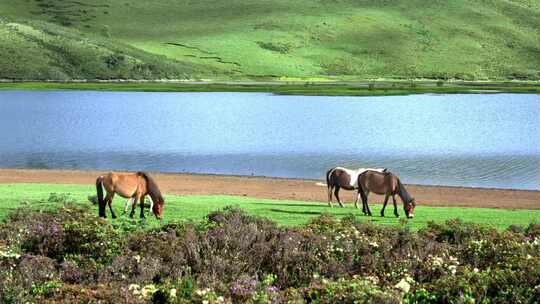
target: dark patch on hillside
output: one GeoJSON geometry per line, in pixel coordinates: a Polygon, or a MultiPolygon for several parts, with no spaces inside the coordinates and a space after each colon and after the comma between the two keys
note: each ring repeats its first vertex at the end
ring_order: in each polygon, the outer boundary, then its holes
{"type": "Polygon", "coordinates": [[[215,53],[204,50],[194,46],[191,46],[179,43],[166,42],[165,44],[170,45],[182,47],[184,48],[193,49],[205,54],[215,54],[215,53]]]}
{"type": "MultiPolygon", "coordinates": [[[[222,58],[218,56],[200,56],[190,54],[186,55],[183,56],[190,57],[201,59],[209,59],[217,61],[218,63],[235,65],[239,67],[242,65],[237,62],[230,61],[226,61],[222,58]]],[[[164,44],[171,45],[186,48],[195,50],[205,54],[211,55],[215,55],[215,53],[213,52],[207,51],[197,47],[184,44],[168,42],[164,44]]],[[[234,70],[232,71],[236,72],[240,72],[242,71],[234,70]]]]}
{"type": "Polygon", "coordinates": [[[88,23],[97,17],[97,14],[108,14],[107,8],[111,6],[106,3],[98,3],[90,4],[77,1],[51,0],[34,0],[37,4],[39,11],[32,13],[36,15],[44,15],[49,17],[49,21],[65,26],[71,26],[83,23],[88,23]]]}

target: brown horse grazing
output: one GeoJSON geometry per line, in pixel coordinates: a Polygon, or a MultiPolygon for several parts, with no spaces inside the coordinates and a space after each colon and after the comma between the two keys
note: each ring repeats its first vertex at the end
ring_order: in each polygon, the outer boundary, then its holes
{"type": "Polygon", "coordinates": [[[151,209],[158,220],[162,221],[163,208],[165,203],[161,193],[155,181],[146,172],[126,173],[117,173],[111,172],[106,175],[97,177],[96,182],[96,187],[99,206],[99,217],[106,217],[105,210],[108,203],[112,218],[116,218],[112,206],[112,201],[115,193],[125,198],[133,199],[132,209],[129,217],[133,217],[135,210],[136,202],[139,201],[141,210],[140,217],[144,219],[144,204],[145,196],[148,195],[153,203],[151,209]],[[103,187],[107,191],[107,196],[103,199],[103,187]]]}
{"type": "MultiPolygon", "coordinates": [[[[387,170],[384,168],[380,168],[376,169],[370,168],[361,168],[354,170],[341,167],[335,167],[327,171],[326,176],[326,182],[328,190],[328,203],[331,208],[332,206],[332,193],[334,190],[334,194],[340,206],[344,207],[339,197],[339,192],[341,188],[348,190],[354,190],[358,189],[358,176],[367,170],[371,170],[380,172],[384,172],[387,170]]],[[[360,198],[360,194],[358,194],[355,203],[355,207],[358,208],[358,202],[360,198]]]]}
{"type": "Polygon", "coordinates": [[[400,197],[403,203],[405,213],[408,218],[414,218],[414,209],[416,205],[415,200],[406,190],[404,186],[396,175],[390,172],[364,171],[359,177],[359,186],[358,190],[363,202],[363,212],[370,216],[372,215],[368,205],[368,196],[370,192],[382,195],[384,194],[385,196],[383,207],[380,214],[384,218],[384,211],[390,196],[392,196],[394,208],[394,213],[396,217],[399,217],[396,202],[396,194],[400,197]]]}

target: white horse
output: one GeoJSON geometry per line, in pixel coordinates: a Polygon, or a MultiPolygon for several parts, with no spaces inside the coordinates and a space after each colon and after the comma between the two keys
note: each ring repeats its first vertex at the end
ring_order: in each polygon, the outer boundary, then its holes
{"type": "MultiPolygon", "coordinates": [[[[332,191],[334,191],[334,194],[340,206],[344,207],[339,197],[339,192],[341,188],[348,190],[358,190],[358,179],[359,175],[367,171],[371,171],[384,172],[388,169],[384,168],[359,168],[355,170],[342,167],[335,167],[327,171],[326,176],[326,185],[328,189],[328,203],[331,208],[332,206],[332,191]]],[[[360,192],[359,192],[356,199],[355,203],[355,207],[358,208],[358,203],[361,198],[360,192]]]]}

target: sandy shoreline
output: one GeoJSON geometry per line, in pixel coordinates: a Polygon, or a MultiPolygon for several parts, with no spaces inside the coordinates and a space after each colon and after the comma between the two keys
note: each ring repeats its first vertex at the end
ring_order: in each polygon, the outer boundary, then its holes
{"type": "MultiPolygon", "coordinates": [[[[316,184],[319,180],[290,179],[282,178],[212,175],[165,173],[155,173],[154,176],[160,187],[165,194],[191,195],[235,195],[259,198],[327,202],[326,188],[316,184]]],[[[419,205],[463,207],[484,207],[514,209],[540,209],[540,191],[494,189],[434,186],[407,185],[407,189],[416,199],[419,205]]],[[[88,184],[93,185],[97,176],[106,172],[102,171],[46,170],[22,169],[0,169],[0,183],[48,183],[71,184],[88,184]]],[[[341,198],[349,204],[356,194],[350,191],[342,191],[341,198]]],[[[382,202],[383,196],[370,195],[370,202],[382,202]]]]}

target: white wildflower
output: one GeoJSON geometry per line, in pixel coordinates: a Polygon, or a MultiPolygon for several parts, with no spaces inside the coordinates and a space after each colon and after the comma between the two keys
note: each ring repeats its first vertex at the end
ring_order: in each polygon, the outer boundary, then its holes
{"type": "Polygon", "coordinates": [[[175,298],[177,294],[177,291],[174,287],[172,290],[171,288],[169,293],[172,298],[175,298]]]}
{"type": "Polygon", "coordinates": [[[146,299],[147,298],[154,294],[157,290],[157,288],[152,284],[148,284],[150,285],[146,285],[141,291],[141,296],[146,299]]]}
{"type": "Polygon", "coordinates": [[[402,280],[395,285],[396,288],[404,292],[405,293],[409,292],[411,286],[404,277],[402,280]]]}
{"type": "Polygon", "coordinates": [[[1,251],[0,249],[0,257],[11,258],[19,259],[22,256],[19,254],[8,251],[1,251]]]}
{"type": "Polygon", "coordinates": [[[460,264],[457,258],[452,256],[449,257],[450,262],[456,265],[459,265],[460,264]]]}
{"type": "Polygon", "coordinates": [[[376,276],[368,276],[365,278],[373,284],[378,284],[379,282],[379,278],[376,276]]]}
{"type": "Polygon", "coordinates": [[[374,248],[378,248],[379,246],[379,244],[377,242],[373,241],[369,243],[370,246],[374,248]]]}
{"type": "Polygon", "coordinates": [[[436,267],[438,267],[442,266],[444,261],[443,260],[441,257],[435,256],[436,257],[432,257],[432,265],[436,267]]]}
{"type": "Polygon", "coordinates": [[[408,283],[413,284],[415,283],[415,280],[408,274],[406,274],[405,277],[405,279],[408,283]]]}

